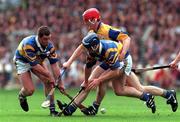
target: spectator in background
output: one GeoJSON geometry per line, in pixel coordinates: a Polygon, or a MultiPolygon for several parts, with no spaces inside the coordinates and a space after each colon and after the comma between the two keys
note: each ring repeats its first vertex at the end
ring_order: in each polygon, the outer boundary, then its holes
{"type": "MultiPolygon", "coordinates": [[[[156,81],[155,77],[157,70],[150,70],[152,71],[145,72],[144,78],[145,76],[145,80],[149,86],[150,85],[161,87],[161,83],[157,80],[156,81]]],[[[152,67],[156,65],[157,65],[154,58],[152,58],[149,60],[149,64],[145,67],[152,67]]]]}
{"type": "Polygon", "coordinates": [[[159,70],[155,73],[154,80],[160,84],[160,88],[161,87],[165,89],[175,88],[174,84],[175,86],[175,80],[173,76],[171,75],[170,71],[165,69],[160,69],[162,70],[159,70]]]}
{"type": "MultiPolygon", "coordinates": [[[[169,55],[169,58],[164,58],[167,54],[170,55],[175,52],[179,51],[180,40],[179,21],[179,0],[149,0],[151,1],[143,0],[106,0],[106,4],[104,4],[104,0],[90,0],[92,1],[84,0],[66,0],[58,1],[48,0],[34,1],[30,0],[22,1],[20,6],[13,9],[8,7],[6,11],[0,11],[0,40],[1,38],[0,45],[1,47],[3,43],[7,43],[13,46],[10,48],[6,45],[7,49],[16,49],[12,47],[16,47],[18,43],[14,37],[10,38],[13,33],[20,35],[22,40],[21,34],[30,35],[29,31],[34,32],[37,28],[43,24],[50,26],[53,32],[52,35],[55,40],[54,43],[56,48],[62,52],[63,57],[62,62],[68,59],[74,50],[74,46],[76,47],[79,45],[82,38],[87,32],[85,25],[81,24],[81,15],[85,9],[95,7],[102,11],[102,21],[107,24],[111,25],[118,28],[121,27],[128,32],[131,37],[133,43],[130,48],[134,64],[135,67],[140,64],[147,65],[152,55],[156,59],[156,63],[162,62],[167,63],[172,60],[169,55]],[[144,54],[143,51],[142,46],[144,47],[144,54]],[[147,37],[142,40],[142,37],[147,37]],[[145,33],[149,31],[149,34],[145,33]],[[4,41],[5,37],[7,39],[4,41]]],[[[84,58],[79,62],[83,62],[84,58]]],[[[15,50],[11,50],[12,53],[15,50]]]]}
{"type": "Polygon", "coordinates": [[[9,53],[8,53],[6,48],[2,46],[0,48],[0,88],[5,88],[8,83],[11,79],[12,75],[12,66],[10,62],[10,60],[9,53]]]}

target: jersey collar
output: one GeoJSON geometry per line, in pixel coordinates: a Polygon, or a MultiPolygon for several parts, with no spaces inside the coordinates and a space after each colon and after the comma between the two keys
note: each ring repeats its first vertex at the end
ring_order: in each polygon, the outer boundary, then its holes
{"type": "Polygon", "coordinates": [[[102,22],[99,22],[98,27],[97,25],[97,30],[94,32],[97,33],[100,27],[102,22]]]}
{"type": "Polygon", "coordinates": [[[36,43],[42,53],[43,52],[46,50],[43,50],[43,49],[40,43],[39,44],[38,36],[36,36],[35,39],[36,43]]]}
{"type": "Polygon", "coordinates": [[[102,46],[101,41],[99,47],[99,52],[97,53],[101,54],[102,50],[102,46]]]}

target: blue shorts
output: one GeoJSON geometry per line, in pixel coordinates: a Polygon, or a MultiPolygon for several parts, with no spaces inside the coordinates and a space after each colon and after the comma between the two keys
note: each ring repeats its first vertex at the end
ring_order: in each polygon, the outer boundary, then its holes
{"type": "Polygon", "coordinates": [[[113,64],[112,65],[105,62],[102,62],[100,65],[101,68],[105,70],[109,69],[110,67],[111,70],[116,69],[122,69],[125,65],[124,73],[125,71],[125,74],[129,76],[131,72],[132,66],[132,59],[131,55],[128,55],[125,59],[123,63],[123,61],[119,62],[121,61],[117,61],[113,64]],[[125,61],[126,63],[127,64],[124,63],[125,61]]]}
{"type": "Polygon", "coordinates": [[[111,69],[111,70],[120,68],[118,69],[120,69],[125,65],[121,62],[117,61],[113,64],[112,65],[105,62],[102,62],[100,65],[101,68],[105,70],[111,69]]]}

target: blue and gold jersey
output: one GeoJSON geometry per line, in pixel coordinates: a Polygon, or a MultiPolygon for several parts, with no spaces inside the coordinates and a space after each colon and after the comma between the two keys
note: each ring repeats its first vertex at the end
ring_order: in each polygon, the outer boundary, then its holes
{"type": "Polygon", "coordinates": [[[86,63],[93,62],[93,66],[95,64],[95,60],[96,62],[97,60],[103,63],[100,65],[104,68],[102,69],[115,68],[119,67],[119,65],[118,54],[122,51],[122,47],[123,47],[122,43],[118,43],[110,40],[106,41],[108,40],[100,40],[99,51],[98,53],[89,53],[89,56],[91,57],[88,57],[89,61],[90,62],[86,61],[88,62],[86,63]]]}
{"type": "Polygon", "coordinates": [[[47,57],[50,63],[51,64],[56,63],[58,60],[57,53],[56,55],[55,49],[52,43],[49,43],[47,47],[46,48],[42,48],[42,47],[39,42],[38,39],[39,38],[35,35],[31,35],[33,36],[29,36],[23,39],[20,43],[17,49],[16,50],[15,55],[15,59],[17,59],[25,63],[29,63],[31,66],[35,66],[37,64],[41,64],[47,57]]]}
{"type": "Polygon", "coordinates": [[[128,37],[130,36],[126,35],[128,34],[124,32],[119,29],[113,27],[109,25],[105,24],[101,22],[100,22],[98,26],[98,28],[96,32],[95,32],[98,36],[100,39],[110,40],[118,42],[124,40],[128,37]]]}

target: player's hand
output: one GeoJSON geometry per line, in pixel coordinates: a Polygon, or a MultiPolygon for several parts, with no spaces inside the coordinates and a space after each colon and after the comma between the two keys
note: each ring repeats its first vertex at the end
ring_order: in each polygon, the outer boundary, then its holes
{"type": "Polygon", "coordinates": [[[86,89],[88,85],[88,81],[83,81],[83,82],[80,86],[80,87],[85,89],[85,87],[86,89]]]}
{"type": "Polygon", "coordinates": [[[63,65],[64,68],[70,68],[71,63],[69,62],[64,62],[63,65]]]}
{"type": "Polygon", "coordinates": [[[175,60],[173,61],[169,64],[171,68],[177,68],[177,64],[176,64],[175,60]]]}
{"type": "Polygon", "coordinates": [[[100,83],[100,80],[99,79],[95,79],[91,82],[90,82],[87,88],[89,90],[96,88],[100,83]]]}
{"type": "Polygon", "coordinates": [[[66,89],[65,88],[64,85],[61,83],[60,84],[59,82],[58,87],[61,93],[62,92],[66,89]]]}

